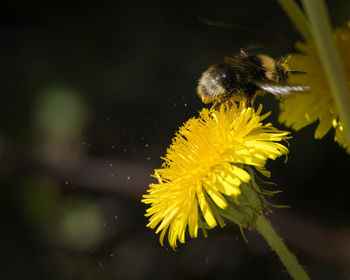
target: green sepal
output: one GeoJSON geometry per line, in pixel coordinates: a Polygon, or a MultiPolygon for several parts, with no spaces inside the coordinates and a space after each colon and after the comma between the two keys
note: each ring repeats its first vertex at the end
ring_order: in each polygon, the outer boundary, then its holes
{"type": "Polygon", "coordinates": [[[208,237],[207,229],[210,229],[205,222],[204,223],[201,217],[198,217],[198,227],[202,229],[203,236],[206,238],[208,237]]]}
{"type": "MultiPolygon", "coordinates": [[[[249,214],[237,207],[235,203],[231,203],[228,201],[228,206],[224,209],[222,209],[216,205],[206,193],[205,193],[207,201],[215,217],[218,221],[220,226],[220,220],[224,221],[220,218],[223,217],[233,222],[242,227],[247,227],[247,223],[249,222],[250,218],[249,214]]],[[[229,197],[224,197],[228,200],[233,200],[233,198],[229,197]]]]}
{"type": "MultiPolygon", "coordinates": [[[[270,197],[282,191],[271,191],[262,189],[261,185],[276,185],[273,183],[265,181],[258,176],[252,167],[244,165],[236,165],[249,173],[251,179],[248,183],[241,182],[240,186],[241,194],[237,196],[224,196],[227,202],[227,205],[225,209],[220,208],[204,190],[205,198],[219,226],[224,228],[225,222],[223,218],[227,219],[238,225],[242,234],[243,239],[248,242],[244,233],[244,229],[252,230],[255,226],[257,219],[264,214],[272,213],[273,212],[270,207],[282,208],[289,207],[284,205],[276,205],[269,203],[266,199],[266,197],[270,197]]],[[[199,218],[199,226],[202,230],[205,237],[208,236],[207,232],[210,228],[204,221],[202,215],[199,218]]]]}

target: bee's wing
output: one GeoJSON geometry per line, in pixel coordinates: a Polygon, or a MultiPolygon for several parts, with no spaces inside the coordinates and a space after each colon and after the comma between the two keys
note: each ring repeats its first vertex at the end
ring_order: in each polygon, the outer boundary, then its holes
{"type": "Polygon", "coordinates": [[[299,86],[292,86],[280,85],[260,83],[258,82],[254,84],[259,87],[259,88],[276,96],[285,96],[290,94],[293,92],[301,92],[308,91],[309,89],[309,87],[299,86]]]}
{"type": "Polygon", "coordinates": [[[238,71],[236,72],[246,73],[247,71],[256,70],[254,69],[260,70],[260,69],[257,64],[246,59],[247,55],[248,56],[242,49],[241,52],[235,55],[236,56],[228,57],[229,56],[224,57],[224,63],[225,63],[229,64],[232,71],[238,71]]]}

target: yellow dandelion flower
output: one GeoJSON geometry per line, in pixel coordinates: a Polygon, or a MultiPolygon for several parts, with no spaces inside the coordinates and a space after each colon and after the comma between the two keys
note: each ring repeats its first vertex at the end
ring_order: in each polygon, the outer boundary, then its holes
{"type": "Polygon", "coordinates": [[[146,214],[149,218],[149,222],[147,226],[153,229],[158,226],[156,233],[160,233],[160,242],[163,246],[164,235],[168,232],[168,241],[171,247],[175,248],[178,240],[184,244],[186,230],[188,225],[189,235],[193,238],[197,237],[198,228],[209,229],[218,225],[225,226],[221,216],[228,217],[237,222],[240,226],[244,226],[254,218],[246,212],[234,212],[231,204],[240,205],[239,211],[246,209],[243,207],[257,207],[256,211],[261,212],[261,200],[256,193],[262,194],[255,182],[254,173],[250,167],[254,168],[264,174],[269,173],[264,169],[266,161],[288,153],[288,149],[278,142],[287,138],[288,132],[278,130],[269,123],[265,124],[261,123],[269,114],[260,115],[262,108],[261,104],[257,110],[234,104],[222,106],[219,110],[202,109],[199,117],[188,120],[179,130],[167,151],[162,168],[155,170],[154,177],[158,179],[158,183],[151,185],[142,202],[150,205],[146,214]],[[245,218],[246,214],[251,218],[245,218]],[[253,198],[250,192],[254,193],[253,198]]]}
{"type": "MultiPolygon", "coordinates": [[[[298,130],[319,120],[319,122],[314,135],[315,139],[321,139],[332,127],[336,130],[334,140],[341,146],[347,149],[347,152],[350,153],[350,149],[346,137],[345,128],[341,119],[334,97],[328,84],[326,74],[324,71],[322,63],[317,53],[316,47],[312,44],[298,42],[295,47],[302,53],[292,55],[288,63],[291,69],[301,69],[307,72],[305,76],[295,75],[289,80],[293,83],[307,85],[311,88],[308,93],[296,95],[286,99],[280,106],[281,110],[279,121],[292,128],[298,130]]],[[[348,86],[350,86],[350,22],[346,28],[337,28],[334,33],[334,38],[342,63],[348,86]]]]}

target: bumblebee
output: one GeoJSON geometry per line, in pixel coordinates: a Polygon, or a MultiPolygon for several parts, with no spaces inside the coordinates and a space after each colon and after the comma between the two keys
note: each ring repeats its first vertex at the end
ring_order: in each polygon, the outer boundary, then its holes
{"type": "Polygon", "coordinates": [[[290,74],[301,73],[306,73],[302,71],[290,71],[287,65],[287,61],[281,63],[266,55],[260,54],[255,55],[248,54],[242,50],[238,54],[232,57],[225,57],[223,61],[213,65],[201,75],[197,88],[197,92],[199,96],[205,104],[213,103],[213,106],[217,106],[231,99],[237,101],[246,99],[247,106],[251,107],[254,100],[257,94],[262,94],[266,92],[270,93],[276,96],[281,97],[288,95],[293,92],[300,92],[307,91],[310,87],[298,86],[288,86],[287,81],[290,74]]]}

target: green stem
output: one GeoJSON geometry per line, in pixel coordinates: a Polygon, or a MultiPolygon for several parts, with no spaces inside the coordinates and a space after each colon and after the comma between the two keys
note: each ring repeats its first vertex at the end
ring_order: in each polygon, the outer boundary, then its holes
{"type": "Polygon", "coordinates": [[[331,26],[326,6],[323,0],[302,0],[303,4],[311,25],[314,40],[321,60],[322,60],[329,84],[334,95],[337,106],[340,112],[341,118],[344,123],[347,141],[350,141],[350,94],[337,50],[333,39],[331,26]]]}
{"type": "Polygon", "coordinates": [[[299,32],[303,37],[306,42],[311,43],[313,42],[312,35],[309,24],[304,14],[300,8],[296,3],[294,0],[278,0],[279,3],[284,10],[286,12],[290,19],[292,21],[299,32]]]}
{"type": "Polygon", "coordinates": [[[281,238],[277,234],[274,230],[270,222],[261,215],[258,218],[256,222],[256,228],[263,236],[266,240],[270,246],[277,254],[284,265],[292,277],[296,280],[310,280],[310,279],[305,271],[299,263],[297,259],[288,249],[281,238]]]}

